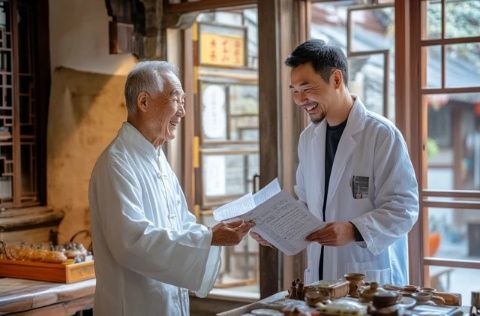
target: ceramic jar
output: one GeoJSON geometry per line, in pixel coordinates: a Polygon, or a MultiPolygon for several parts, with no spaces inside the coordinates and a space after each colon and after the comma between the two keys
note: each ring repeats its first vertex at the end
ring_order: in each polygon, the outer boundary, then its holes
{"type": "Polygon", "coordinates": [[[395,305],[400,298],[401,298],[401,294],[397,292],[382,290],[383,291],[378,291],[374,294],[372,299],[373,305],[377,309],[395,305]]]}
{"type": "Polygon", "coordinates": [[[348,273],[344,275],[344,277],[348,282],[349,280],[349,296],[357,298],[359,297],[359,293],[360,287],[364,285],[364,281],[365,275],[360,273],[348,273]]]}
{"type": "Polygon", "coordinates": [[[377,292],[379,287],[379,284],[376,282],[371,282],[369,286],[363,289],[360,293],[360,301],[364,303],[367,303],[372,301],[373,297],[377,292]]]}

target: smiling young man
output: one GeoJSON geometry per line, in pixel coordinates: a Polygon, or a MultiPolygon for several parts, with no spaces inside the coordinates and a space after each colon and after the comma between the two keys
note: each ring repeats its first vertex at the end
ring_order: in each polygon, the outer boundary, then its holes
{"type": "Polygon", "coordinates": [[[175,137],[176,128],[185,114],[183,89],[172,65],[161,60],[138,63],[126,78],[125,93],[128,115],[127,120],[120,129],[117,136],[98,159],[91,176],[89,195],[92,223],[93,246],[95,253],[96,288],[94,306],[94,315],[189,315],[188,289],[194,291],[200,296],[205,296],[213,286],[220,266],[220,250],[217,246],[238,244],[254,223],[241,222],[219,224],[210,229],[196,223],[196,219],[188,210],[182,190],[161,149],[162,145],[175,137]]]}
{"type": "MultiPolygon", "coordinates": [[[[395,126],[385,118],[367,110],[359,98],[351,95],[347,87],[348,79],[347,59],[340,48],[326,44],[320,40],[310,40],[298,46],[286,60],[286,65],[292,68],[290,89],[295,103],[308,114],[312,122],[301,134],[298,147],[299,163],[297,171],[295,190],[299,199],[306,204],[310,212],[328,224],[311,233],[306,239],[311,242],[307,249],[308,265],[305,271],[305,282],[310,283],[319,279],[334,280],[342,277],[347,272],[365,273],[368,279],[382,283],[408,284],[408,262],[407,235],[418,218],[418,195],[415,175],[403,137],[395,126]]],[[[265,246],[269,243],[253,232],[252,236],[265,246]]]]}

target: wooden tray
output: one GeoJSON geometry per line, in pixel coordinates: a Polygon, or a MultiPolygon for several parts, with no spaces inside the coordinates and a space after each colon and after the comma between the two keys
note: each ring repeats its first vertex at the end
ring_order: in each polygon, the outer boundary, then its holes
{"type": "Polygon", "coordinates": [[[0,276],[6,277],[26,279],[64,283],[71,283],[81,281],[88,279],[95,278],[94,261],[90,261],[73,264],[48,263],[27,261],[3,260],[0,259],[0,276]]]}

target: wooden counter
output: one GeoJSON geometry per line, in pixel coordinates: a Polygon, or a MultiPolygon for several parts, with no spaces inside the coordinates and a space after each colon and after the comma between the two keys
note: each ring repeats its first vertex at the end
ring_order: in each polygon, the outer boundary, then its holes
{"type": "Polygon", "coordinates": [[[96,282],[96,280],[92,279],[75,283],[67,284],[8,278],[0,278],[0,315],[22,312],[23,315],[71,315],[79,311],[92,308],[96,282]]]}

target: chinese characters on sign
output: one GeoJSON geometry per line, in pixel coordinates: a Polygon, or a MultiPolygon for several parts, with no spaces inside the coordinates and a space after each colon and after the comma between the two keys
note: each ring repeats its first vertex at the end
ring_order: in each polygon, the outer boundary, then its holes
{"type": "Polygon", "coordinates": [[[200,63],[206,65],[212,65],[234,67],[241,67],[245,66],[244,36],[234,35],[222,35],[206,32],[202,32],[200,38],[201,47],[200,52],[200,63]]]}

